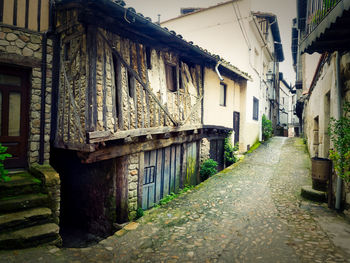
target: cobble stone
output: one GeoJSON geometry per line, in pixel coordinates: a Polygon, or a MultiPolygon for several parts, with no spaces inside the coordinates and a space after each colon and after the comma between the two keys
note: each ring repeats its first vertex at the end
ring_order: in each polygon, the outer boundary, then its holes
{"type": "MultiPolygon", "coordinates": [[[[137,221],[137,229],[132,230],[126,229],[121,230],[111,237],[88,249],[64,248],[54,250],[50,247],[44,247],[4,252],[0,252],[0,262],[37,262],[39,258],[41,262],[204,262],[349,262],[349,250],[336,244],[324,227],[327,222],[321,222],[318,218],[332,218],[336,224],[340,223],[350,225],[322,205],[305,200],[300,195],[301,185],[311,184],[309,172],[310,162],[301,139],[295,138],[273,138],[267,143],[263,144],[251,154],[247,155],[239,164],[230,167],[165,205],[146,211],[144,216],[137,221]],[[328,217],[321,217],[326,212],[328,217]]],[[[343,243],[350,242],[350,239],[343,239],[343,243]]]]}

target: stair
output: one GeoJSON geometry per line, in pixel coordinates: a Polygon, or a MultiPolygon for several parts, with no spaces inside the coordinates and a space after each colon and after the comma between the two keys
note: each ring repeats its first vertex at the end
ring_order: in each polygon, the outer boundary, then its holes
{"type": "Polygon", "coordinates": [[[11,182],[0,182],[0,198],[5,197],[10,197],[16,195],[22,195],[35,192],[40,192],[42,191],[41,187],[42,187],[41,181],[37,179],[32,176],[27,172],[23,172],[15,174],[9,175],[11,178],[11,182]]]}
{"type": "Polygon", "coordinates": [[[19,173],[10,175],[11,179],[9,182],[0,182],[0,249],[15,249],[35,246],[48,243],[55,245],[60,245],[61,241],[59,234],[59,229],[58,225],[54,223],[52,211],[48,208],[49,204],[49,199],[47,194],[43,192],[43,187],[42,182],[26,172],[19,173]]]}

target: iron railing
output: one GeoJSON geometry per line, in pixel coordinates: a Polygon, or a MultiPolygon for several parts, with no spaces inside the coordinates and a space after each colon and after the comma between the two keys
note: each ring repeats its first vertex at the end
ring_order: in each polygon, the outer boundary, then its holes
{"type": "Polygon", "coordinates": [[[318,25],[330,12],[339,2],[344,1],[342,0],[308,0],[307,3],[306,25],[306,34],[305,36],[309,35],[318,25]]]}

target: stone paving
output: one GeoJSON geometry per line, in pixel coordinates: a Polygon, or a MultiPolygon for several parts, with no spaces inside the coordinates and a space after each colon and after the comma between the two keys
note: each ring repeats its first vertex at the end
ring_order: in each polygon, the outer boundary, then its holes
{"type": "Polygon", "coordinates": [[[138,221],[130,224],[112,236],[96,245],[86,248],[66,248],[46,247],[0,252],[0,262],[169,262],[350,262],[350,224],[347,219],[327,209],[326,205],[310,202],[300,197],[300,186],[312,183],[309,174],[310,162],[301,139],[276,137],[246,156],[243,161],[232,166],[164,206],[150,210],[138,221]]]}

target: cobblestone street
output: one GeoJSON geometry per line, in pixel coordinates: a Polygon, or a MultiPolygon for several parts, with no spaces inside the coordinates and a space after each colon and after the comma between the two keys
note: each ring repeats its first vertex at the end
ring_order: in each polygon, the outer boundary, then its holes
{"type": "Polygon", "coordinates": [[[312,183],[309,174],[310,162],[301,138],[291,138],[275,137],[251,154],[245,156],[244,160],[232,166],[176,199],[166,205],[151,210],[135,223],[130,224],[112,236],[96,245],[86,248],[66,248],[46,247],[0,252],[0,262],[168,262],[350,262],[350,224],[345,218],[326,208],[326,204],[317,204],[300,198],[300,187],[312,183]]]}

